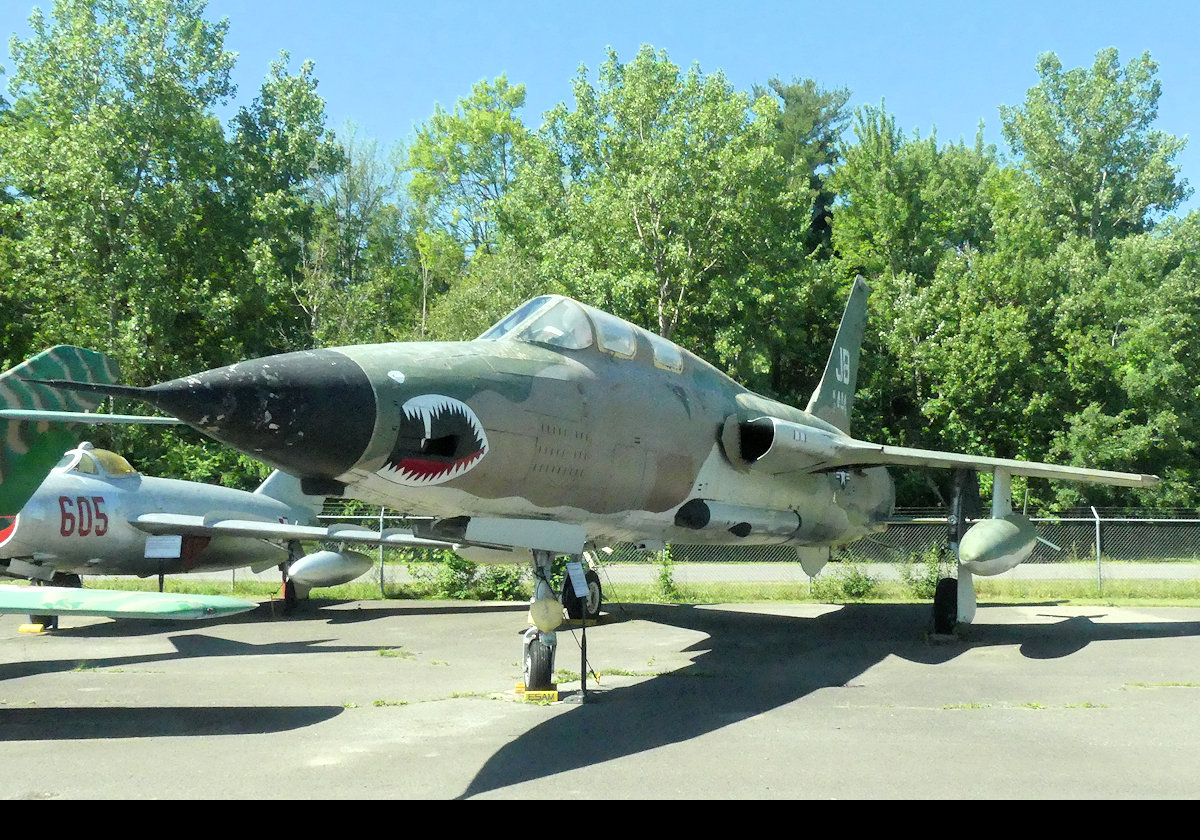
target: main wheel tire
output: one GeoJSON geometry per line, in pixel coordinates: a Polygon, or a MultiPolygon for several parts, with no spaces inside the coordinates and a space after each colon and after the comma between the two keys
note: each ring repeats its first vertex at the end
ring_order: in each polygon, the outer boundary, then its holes
{"type": "Polygon", "coordinates": [[[958,581],[954,578],[944,578],[938,581],[935,591],[933,610],[934,632],[940,635],[952,634],[955,630],[957,623],[958,601],[958,581]]]}
{"type": "Polygon", "coordinates": [[[600,614],[603,600],[601,584],[598,574],[593,570],[589,570],[584,573],[588,587],[587,596],[582,600],[576,597],[573,584],[569,574],[565,579],[563,587],[563,601],[569,618],[579,619],[585,616],[590,620],[595,620],[600,614]]]}
{"type": "Polygon", "coordinates": [[[548,690],[553,687],[552,678],[553,660],[551,648],[540,641],[535,639],[526,646],[524,658],[524,682],[527,691],[548,690]]]}

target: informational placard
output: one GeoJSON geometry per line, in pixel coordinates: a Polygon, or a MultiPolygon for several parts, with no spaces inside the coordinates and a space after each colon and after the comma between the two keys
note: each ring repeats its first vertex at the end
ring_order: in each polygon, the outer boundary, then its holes
{"type": "Polygon", "coordinates": [[[586,598],[588,591],[588,584],[586,580],[584,570],[581,562],[577,561],[569,561],[566,566],[567,573],[571,580],[574,592],[578,598],[586,598]]]}
{"type": "Polygon", "coordinates": [[[146,541],[144,557],[148,559],[177,559],[181,557],[182,535],[161,535],[159,536],[149,536],[146,541]]]}

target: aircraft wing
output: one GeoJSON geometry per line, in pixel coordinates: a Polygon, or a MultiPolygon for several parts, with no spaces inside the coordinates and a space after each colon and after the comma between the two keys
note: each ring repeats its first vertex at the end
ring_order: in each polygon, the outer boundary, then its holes
{"type": "Polygon", "coordinates": [[[764,416],[747,421],[730,418],[721,437],[725,450],[736,466],[749,471],[776,474],[827,471],[840,468],[871,466],[909,466],[943,468],[971,468],[988,472],[1002,470],[1014,475],[1148,489],[1159,482],[1158,476],[1069,466],[879,444],[859,440],[813,425],[764,416]]]}
{"type": "Polygon", "coordinates": [[[935,467],[940,468],[973,468],[983,471],[1004,470],[1014,475],[1147,489],[1156,485],[1160,480],[1158,476],[1034,462],[884,445],[879,446],[879,464],[935,467]]]}
{"type": "Polygon", "coordinates": [[[189,620],[231,615],[257,608],[255,603],[225,596],[185,595],[169,593],[85,589],[68,587],[0,585],[0,614],[61,615],[66,614],[118,618],[174,619],[189,620]]]}
{"type": "Polygon", "coordinates": [[[410,531],[402,529],[386,529],[382,532],[356,525],[337,523],[327,526],[311,526],[227,518],[217,518],[181,514],[153,513],[140,515],[128,521],[135,527],[150,534],[186,534],[204,536],[224,535],[265,539],[343,542],[398,547],[439,548],[453,548],[453,543],[419,537],[410,531]]]}

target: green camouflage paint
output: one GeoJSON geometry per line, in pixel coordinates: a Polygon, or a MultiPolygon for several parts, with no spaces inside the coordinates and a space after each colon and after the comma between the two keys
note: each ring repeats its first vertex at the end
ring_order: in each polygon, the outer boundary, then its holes
{"type": "MultiPolygon", "coordinates": [[[[116,363],[105,355],[77,347],[60,345],[44,351],[0,375],[0,403],[4,408],[64,411],[87,411],[95,408],[103,398],[98,395],[67,391],[25,381],[29,379],[51,379],[110,384],[120,378],[116,363]]],[[[3,439],[0,449],[0,531],[18,513],[62,455],[76,444],[75,436],[61,423],[0,420],[3,439]]]]}

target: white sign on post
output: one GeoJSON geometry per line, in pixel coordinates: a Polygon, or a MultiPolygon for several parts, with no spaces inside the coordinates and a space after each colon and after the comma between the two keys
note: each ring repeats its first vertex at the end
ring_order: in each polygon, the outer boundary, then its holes
{"type": "Polygon", "coordinates": [[[162,535],[160,536],[149,536],[146,541],[144,557],[148,559],[178,559],[181,555],[182,535],[162,535]]]}
{"type": "Polygon", "coordinates": [[[581,561],[569,561],[566,566],[567,573],[570,577],[575,595],[581,598],[586,598],[588,591],[588,587],[581,561]]]}

